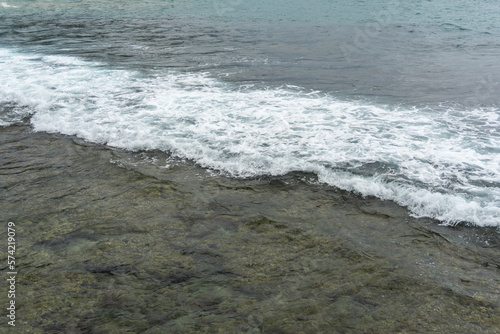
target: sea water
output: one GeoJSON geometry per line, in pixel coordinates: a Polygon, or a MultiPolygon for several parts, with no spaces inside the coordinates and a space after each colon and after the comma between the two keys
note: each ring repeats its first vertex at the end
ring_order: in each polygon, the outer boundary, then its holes
{"type": "Polygon", "coordinates": [[[193,1],[8,1],[0,3],[0,125],[7,128],[27,119],[34,131],[72,135],[93,142],[132,151],[163,151],[233,178],[256,178],[298,172],[316,173],[318,182],[366,196],[374,196],[407,207],[414,216],[434,218],[445,224],[465,223],[480,226],[500,226],[500,8],[495,1],[402,1],[327,1],[193,1]]]}

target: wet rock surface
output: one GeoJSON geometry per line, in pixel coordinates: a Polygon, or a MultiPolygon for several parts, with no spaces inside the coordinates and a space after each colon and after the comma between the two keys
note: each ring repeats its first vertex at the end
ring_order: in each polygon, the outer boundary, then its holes
{"type": "MultiPolygon", "coordinates": [[[[234,179],[198,167],[187,161],[179,161],[162,152],[127,152],[87,143],[72,137],[32,132],[27,124],[0,128],[0,176],[2,221],[17,223],[17,332],[22,333],[368,333],[394,332],[497,333],[500,326],[500,245],[498,232],[493,229],[463,226],[445,227],[434,221],[411,218],[406,210],[391,202],[359,197],[315,182],[315,175],[297,174],[257,179],[234,179]]],[[[8,239],[5,228],[1,240],[8,239]]],[[[6,260],[0,266],[6,271],[6,260]]]]}

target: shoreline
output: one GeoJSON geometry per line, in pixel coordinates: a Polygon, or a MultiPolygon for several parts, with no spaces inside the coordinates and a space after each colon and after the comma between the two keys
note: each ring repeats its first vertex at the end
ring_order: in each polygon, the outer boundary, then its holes
{"type": "MultiPolygon", "coordinates": [[[[17,329],[25,333],[87,332],[118,333],[126,329],[151,333],[229,332],[254,333],[294,333],[432,331],[447,333],[493,333],[500,325],[500,260],[500,237],[494,228],[444,227],[429,219],[413,219],[405,209],[392,202],[362,197],[322,185],[311,185],[296,175],[257,180],[234,179],[215,174],[191,164],[172,163],[168,169],[152,163],[145,163],[144,154],[111,149],[67,136],[32,132],[26,124],[0,128],[3,220],[15,222],[18,229],[17,329]]],[[[168,155],[159,153],[152,158],[167,161],[168,155]]],[[[6,229],[1,236],[6,241],[6,229]]]]}

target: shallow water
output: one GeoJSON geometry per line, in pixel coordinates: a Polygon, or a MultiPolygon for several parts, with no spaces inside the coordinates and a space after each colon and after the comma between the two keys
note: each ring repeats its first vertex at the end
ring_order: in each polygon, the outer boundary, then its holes
{"type": "Polygon", "coordinates": [[[497,233],[488,228],[439,226],[435,221],[413,218],[402,208],[391,202],[359,197],[322,184],[315,184],[314,175],[298,173],[277,177],[240,179],[228,178],[159,152],[128,152],[86,142],[74,137],[32,132],[28,125],[16,125],[0,129],[2,221],[15,221],[18,237],[17,332],[24,333],[249,333],[352,333],[389,332],[496,333],[500,325],[500,261],[500,241],[497,233]]]}

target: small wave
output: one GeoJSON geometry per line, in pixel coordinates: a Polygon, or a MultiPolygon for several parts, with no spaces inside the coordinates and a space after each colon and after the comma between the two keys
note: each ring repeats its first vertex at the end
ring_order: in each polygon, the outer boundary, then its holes
{"type": "Polygon", "coordinates": [[[394,201],[409,208],[415,216],[434,218],[448,224],[467,222],[480,226],[500,226],[500,154],[491,148],[500,147],[500,110],[496,109],[422,108],[402,108],[339,100],[330,95],[303,91],[301,87],[263,88],[230,85],[199,73],[158,72],[152,76],[63,56],[28,55],[0,49],[0,69],[3,75],[0,93],[0,102],[10,101],[32,112],[31,124],[36,131],[55,132],[78,136],[87,140],[130,150],[161,150],[236,177],[253,177],[261,175],[282,175],[295,171],[314,172],[322,182],[350,191],[394,201]]]}
{"type": "Polygon", "coordinates": [[[471,31],[471,29],[463,27],[462,26],[450,23],[444,23],[440,25],[440,26],[448,30],[466,31],[471,31]]]}

